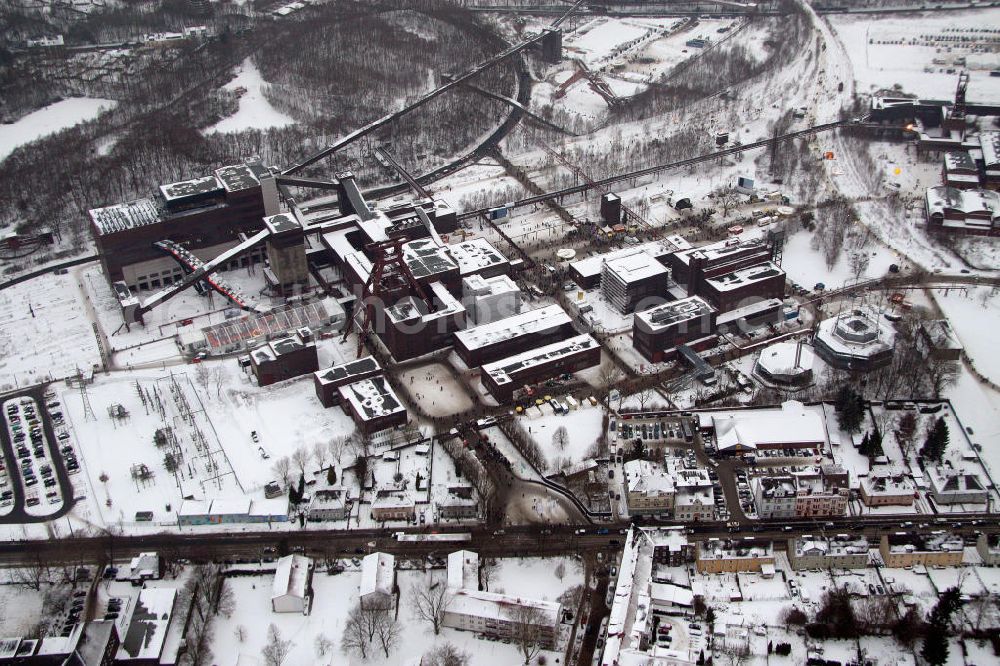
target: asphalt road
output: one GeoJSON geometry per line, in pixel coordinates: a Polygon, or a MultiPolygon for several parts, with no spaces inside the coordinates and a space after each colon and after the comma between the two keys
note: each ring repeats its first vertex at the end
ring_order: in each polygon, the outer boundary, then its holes
{"type": "MultiPolygon", "coordinates": [[[[155,550],[170,558],[184,558],[194,561],[231,561],[259,559],[265,549],[273,548],[279,553],[298,551],[320,558],[366,553],[378,550],[402,556],[444,555],[460,547],[476,551],[487,557],[562,555],[616,551],[624,544],[628,521],[603,526],[583,525],[524,526],[506,527],[499,534],[481,527],[471,528],[471,540],[466,542],[444,542],[396,541],[394,529],[356,530],[299,529],[261,530],[250,532],[215,532],[205,528],[185,528],[179,533],[164,533],[141,536],[116,536],[74,537],[41,541],[15,541],[0,544],[0,566],[16,566],[42,559],[51,564],[94,562],[131,557],[143,551],[155,550]]],[[[863,535],[873,538],[896,531],[923,533],[946,530],[972,538],[977,532],[1000,533],[1000,513],[986,514],[949,514],[945,522],[937,523],[929,516],[848,517],[823,521],[813,519],[758,521],[752,526],[732,528],[719,521],[684,525],[675,521],[634,520],[638,525],[688,528],[691,539],[725,538],[737,536],[776,540],[779,550],[784,540],[797,535],[821,533],[863,535]]],[[[427,533],[426,530],[410,529],[410,533],[427,533]]]]}

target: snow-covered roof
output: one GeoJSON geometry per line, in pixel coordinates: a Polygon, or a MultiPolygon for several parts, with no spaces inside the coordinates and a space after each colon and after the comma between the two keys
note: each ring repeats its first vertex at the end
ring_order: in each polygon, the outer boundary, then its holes
{"type": "Polygon", "coordinates": [[[932,215],[936,213],[944,214],[948,211],[957,211],[967,216],[972,214],[987,215],[991,219],[997,218],[1000,213],[1000,193],[990,190],[973,189],[963,190],[946,186],[935,186],[927,189],[925,196],[926,206],[928,214],[932,215]]]}
{"type": "Polygon", "coordinates": [[[675,481],[673,477],[663,466],[648,460],[637,459],[628,461],[623,466],[627,490],[629,494],[638,494],[655,497],[675,493],[675,481]]]}
{"type": "Polygon", "coordinates": [[[596,340],[588,334],[583,334],[569,339],[524,352],[493,363],[482,365],[482,372],[491,376],[498,385],[506,384],[512,381],[511,375],[521,370],[546,363],[586,349],[594,348],[599,346],[596,340]]]}
{"type": "Polygon", "coordinates": [[[765,244],[764,239],[758,238],[743,240],[735,238],[731,238],[699,247],[676,252],[675,258],[684,264],[690,264],[690,258],[697,253],[710,263],[743,251],[761,249],[765,244]]]}
{"type": "Polygon", "coordinates": [[[921,322],[921,328],[932,346],[938,349],[944,349],[959,350],[963,347],[950,323],[947,319],[936,319],[921,322]]]}
{"type": "Polygon", "coordinates": [[[98,234],[102,236],[157,223],[163,219],[161,211],[156,202],[149,198],[143,198],[129,202],[112,205],[107,207],[91,209],[88,213],[98,234]]]}
{"type": "Polygon", "coordinates": [[[308,583],[313,564],[310,558],[296,554],[291,554],[277,560],[272,589],[272,599],[285,596],[289,596],[304,600],[308,594],[308,583]]]}
{"type": "Polygon", "coordinates": [[[134,659],[143,660],[158,659],[162,651],[171,617],[176,596],[176,588],[149,588],[141,590],[134,606],[128,628],[122,638],[121,644],[115,662],[127,662],[134,659]]]}
{"type": "Polygon", "coordinates": [[[381,367],[374,357],[370,356],[341,364],[335,365],[327,369],[318,371],[314,374],[317,380],[321,384],[339,384],[349,380],[351,377],[381,370],[381,367]]]}
{"type": "Polygon", "coordinates": [[[398,508],[410,508],[415,506],[415,500],[409,493],[401,491],[389,491],[382,492],[372,501],[371,506],[374,509],[383,508],[387,509],[398,508]]]}
{"type": "Polygon", "coordinates": [[[912,481],[901,473],[894,474],[877,472],[873,472],[861,479],[859,485],[868,496],[892,496],[907,495],[912,496],[916,489],[912,481]]]}
{"type": "Polygon", "coordinates": [[[692,606],[694,595],[691,589],[667,583],[659,583],[653,582],[650,587],[650,596],[654,603],[672,606],[692,606]]]}
{"type": "Polygon", "coordinates": [[[207,194],[222,190],[223,186],[214,174],[208,176],[200,177],[159,186],[160,192],[165,201],[171,202],[195,196],[207,194]]]}
{"type": "Polygon", "coordinates": [[[946,152],[943,159],[946,170],[950,171],[957,170],[969,171],[976,172],[976,166],[972,158],[967,152],[959,151],[946,152]]]}
{"type": "Polygon", "coordinates": [[[338,390],[342,399],[350,402],[357,414],[366,421],[405,411],[405,408],[400,401],[384,376],[380,375],[342,386],[338,390]]]}
{"type": "Polygon", "coordinates": [[[464,307],[447,289],[441,282],[436,281],[427,286],[431,292],[428,296],[434,299],[435,307],[434,312],[428,312],[427,305],[421,300],[413,296],[406,296],[394,305],[384,310],[390,319],[395,323],[409,322],[419,319],[423,322],[427,323],[439,318],[451,316],[465,311],[464,307]]]}
{"type": "Polygon", "coordinates": [[[507,275],[500,275],[488,278],[478,274],[474,274],[463,278],[463,292],[467,295],[471,293],[477,296],[497,295],[508,293],[519,292],[520,290],[516,283],[507,275]]]}
{"type": "Polygon", "coordinates": [[[711,539],[700,543],[698,558],[704,560],[727,559],[743,559],[767,557],[773,556],[773,542],[765,540],[739,539],[711,539]]]}
{"type": "Polygon", "coordinates": [[[462,589],[453,596],[448,608],[449,612],[488,619],[510,621],[513,612],[520,607],[534,608],[539,612],[540,626],[557,627],[562,604],[554,602],[483,591],[462,589]]]}
{"type": "Polygon", "coordinates": [[[430,239],[418,239],[402,245],[403,257],[411,273],[415,279],[420,280],[436,274],[455,270],[459,267],[450,257],[447,250],[447,246],[440,246],[430,239]]]}
{"type": "Polygon", "coordinates": [[[634,249],[631,253],[623,256],[615,257],[604,262],[602,270],[613,273],[625,284],[636,282],[660,275],[667,275],[668,271],[662,264],[642,249],[634,249]]]}
{"type": "Polygon", "coordinates": [[[683,321],[688,321],[709,315],[713,310],[712,306],[699,296],[692,296],[678,300],[665,303],[644,311],[636,312],[634,317],[637,322],[641,322],[641,326],[654,332],[676,324],[683,321]]]}
{"type": "Polygon", "coordinates": [[[719,276],[706,279],[706,283],[718,291],[723,292],[745,287],[755,282],[784,275],[784,271],[772,262],[764,262],[764,263],[730,272],[719,276]]]}
{"type": "Polygon", "coordinates": [[[243,498],[221,499],[212,499],[210,511],[214,515],[245,515],[249,514],[251,503],[250,498],[243,498]]]}
{"type": "Polygon", "coordinates": [[[493,266],[508,264],[509,260],[498,250],[484,238],[477,238],[447,246],[451,257],[458,266],[461,274],[465,275],[477,272],[493,266]]]}
{"type": "Polygon", "coordinates": [[[381,552],[376,552],[363,557],[361,565],[360,596],[365,597],[374,593],[389,595],[393,594],[395,583],[395,559],[393,555],[381,552]]]}
{"type": "Polygon", "coordinates": [[[987,169],[995,168],[1000,166],[1000,131],[985,131],[980,133],[980,146],[982,151],[984,163],[987,169]]]}
{"type": "Polygon", "coordinates": [[[891,533],[882,537],[887,539],[890,553],[964,551],[964,539],[960,536],[942,532],[925,535],[906,533],[891,533]]]}
{"type": "Polygon", "coordinates": [[[450,590],[466,589],[471,590],[478,590],[479,584],[478,574],[479,570],[479,557],[477,553],[465,550],[460,550],[449,554],[447,568],[447,585],[450,590]]]}
{"type": "Polygon", "coordinates": [[[154,552],[144,552],[132,558],[129,565],[128,578],[152,577],[158,575],[159,571],[160,561],[159,556],[154,552]]]}
{"type": "Polygon", "coordinates": [[[795,375],[811,370],[815,361],[815,355],[811,347],[800,342],[790,341],[784,341],[769,346],[763,349],[757,362],[760,368],[772,375],[795,375]]]}
{"type": "Polygon", "coordinates": [[[853,537],[845,535],[832,537],[816,536],[808,538],[798,538],[794,540],[795,555],[799,557],[815,555],[840,556],[867,553],[870,548],[867,540],[862,537],[853,537]]]}
{"type": "Polygon", "coordinates": [[[815,338],[837,355],[862,358],[866,358],[893,347],[895,339],[895,330],[881,317],[876,309],[869,307],[860,307],[821,321],[815,338]]]}
{"type": "Polygon", "coordinates": [[[558,305],[551,305],[519,313],[509,317],[456,332],[455,337],[468,349],[477,349],[523,336],[547,331],[571,323],[571,317],[558,305]]]}
{"type": "Polygon", "coordinates": [[[621,249],[585,258],[571,263],[571,268],[585,278],[599,276],[605,262],[612,261],[618,258],[632,255],[638,252],[643,252],[655,259],[671,254],[679,249],[673,242],[672,237],[650,242],[640,245],[621,249]]]}
{"type": "Polygon", "coordinates": [[[826,431],[823,419],[813,408],[809,408],[797,401],[787,401],[778,409],[747,410],[712,416],[712,423],[715,430],[718,451],[739,448],[756,449],[762,446],[779,446],[783,444],[806,444],[820,446],[826,442],[826,431]]]}

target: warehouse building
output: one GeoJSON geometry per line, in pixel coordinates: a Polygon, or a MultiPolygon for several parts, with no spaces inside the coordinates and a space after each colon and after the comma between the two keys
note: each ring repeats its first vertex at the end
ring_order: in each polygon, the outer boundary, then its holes
{"type": "Polygon", "coordinates": [[[942,179],[945,186],[960,189],[977,189],[980,185],[979,171],[972,157],[966,152],[956,152],[946,152],[942,159],[942,179]]]}
{"type": "Polygon", "coordinates": [[[273,613],[286,613],[290,612],[308,614],[311,603],[312,593],[312,580],[314,564],[312,559],[298,554],[291,554],[277,560],[272,588],[271,603],[273,613]]]}
{"type": "Polygon", "coordinates": [[[509,402],[518,390],[527,385],[546,380],[563,373],[572,373],[599,364],[601,357],[601,346],[591,335],[580,335],[516,355],[482,366],[481,375],[483,386],[495,400],[501,403],[509,402]]]}
{"type": "Polygon", "coordinates": [[[684,247],[677,242],[685,243],[678,235],[672,237],[596,255],[572,262],[569,267],[570,276],[581,288],[588,289],[597,288],[601,283],[603,268],[605,263],[640,252],[644,253],[658,262],[666,265],[670,254],[684,247]]]}
{"type": "Polygon", "coordinates": [[[676,252],[668,256],[668,263],[674,281],[690,295],[703,295],[704,283],[707,279],[720,276],[774,260],[778,247],[778,240],[772,236],[765,240],[758,239],[740,242],[736,237],[701,247],[676,252]]]}
{"type": "Polygon", "coordinates": [[[455,351],[465,364],[471,368],[494,362],[513,355],[563,340],[576,334],[571,319],[559,305],[552,305],[527,311],[493,322],[458,331],[454,335],[455,351]]]}
{"type": "Polygon", "coordinates": [[[422,299],[411,295],[404,297],[393,306],[385,308],[383,321],[378,321],[379,309],[376,307],[376,318],[373,328],[396,361],[408,360],[443,349],[453,344],[453,334],[465,326],[466,308],[439,281],[429,284],[428,297],[433,305],[433,310],[422,299]]]}
{"type": "Polygon", "coordinates": [[[786,279],[785,272],[771,261],[766,262],[713,277],[706,277],[700,291],[719,312],[728,312],[748,304],[783,297],[786,279]]]}

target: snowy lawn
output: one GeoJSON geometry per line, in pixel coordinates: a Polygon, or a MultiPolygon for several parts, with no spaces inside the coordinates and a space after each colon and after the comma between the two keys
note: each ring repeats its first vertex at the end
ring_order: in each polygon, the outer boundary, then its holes
{"type": "Polygon", "coordinates": [[[107,110],[113,109],[118,103],[112,100],[81,97],[75,97],[62,100],[49,105],[30,114],[11,124],[0,126],[0,162],[5,159],[20,146],[94,118],[107,110]]]}
{"type": "Polygon", "coordinates": [[[0,361],[0,389],[7,390],[37,383],[52,378],[60,378],[75,375],[78,368],[87,375],[101,360],[94,332],[74,276],[49,274],[0,291],[0,361]],[[53,331],[59,331],[58,337],[53,335],[53,331]]]}
{"type": "Polygon", "coordinates": [[[534,419],[522,419],[522,425],[533,437],[540,447],[548,463],[549,473],[557,472],[561,462],[575,463],[585,459],[589,450],[600,435],[603,411],[601,407],[587,405],[563,415],[558,415],[549,410],[544,410],[544,415],[534,419]],[[568,431],[568,442],[564,448],[553,441],[553,435],[561,425],[568,431]]]}

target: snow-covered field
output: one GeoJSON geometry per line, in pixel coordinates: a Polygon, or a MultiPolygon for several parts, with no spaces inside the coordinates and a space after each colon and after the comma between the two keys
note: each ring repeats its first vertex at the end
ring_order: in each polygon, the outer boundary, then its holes
{"type": "Polygon", "coordinates": [[[974,11],[883,16],[831,15],[830,21],[850,57],[859,92],[893,88],[897,84],[907,93],[931,99],[951,98],[957,82],[957,70],[963,68],[954,59],[964,57],[970,74],[969,99],[988,101],[1000,99],[1000,79],[989,76],[989,71],[1000,67],[1000,55],[995,50],[995,42],[988,41],[995,35],[981,32],[984,27],[996,25],[1000,18],[1000,8],[985,8],[974,11]]]}
{"type": "Polygon", "coordinates": [[[936,301],[950,321],[965,349],[978,371],[995,383],[1000,384],[1000,356],[997,352],[993,336],[1000,327],[1000,299],[997,288],[985,287],[973,287],[966,289],[957,289],[936,294],[936,301]]]}
{"type": "Polygon", "coordinates": [[[782,268],[786,271],[789,280],[794,281],[808,289],[812,289],[816,283],[823,282],[827,288],[838,288],[858,278],[862,280],[886,275],[890,265],[901,261],[897,253],[877,243],[872,243],[864,250],[868,255],[868,266],[858,276],[852,271],[848,257],[843,252],[839,255],[832,268],[827,267],[822,251],[813,248],[813,235],[809,232],[802,230],[787,236],[782,257],[782,268]]]}
{"type": "Polygon", "coordinates": [[[96,117],[105,111],[114,108],[116,102],[112,100],[81,97],[73,97],[56,102],[25,116],[12,124],[0,125],[0,162],[20,146],[96,117]]]}
{"type": "MultiPolygon", "coordinates": [[[[533,437],[540,447],[549,465],[548,474],[558,472],[561,463],[575,463],[584,460],[588,451],[594,444],[601,433],[603,408],[586,405],[563,415],[554,414],[550,408],[544,410],[544,415],[536,418],[524,417],[521,424],[533,437]],[[553,443],[553,435],[559,427],[565,427],[570,439],[564,449],[553,443]]],[[[535,411],[530,409],[529,414],[535,411]]]]}
{"type": "Polygon", "coordinates": [[[0,291],[0,389],[7,390],[76,374],[78,369],[88,375],[101,361],[96,339],[82,294],[74,276],[49,274],[0,291]]]}
{"type": "Polygon", "coordinates": [[[227,90],[236,90],[240,88],[245,90],[239,100],[239,107],[236,113],[222,120],[205,130],[205,133],[222,132],[234,132],[249,129],[262,129],[283,127],[295,123],[294,119],[274,108],[263,94],[267,84],[249,56],[242,64],[236,77],[223,87],[227,90]]]}

